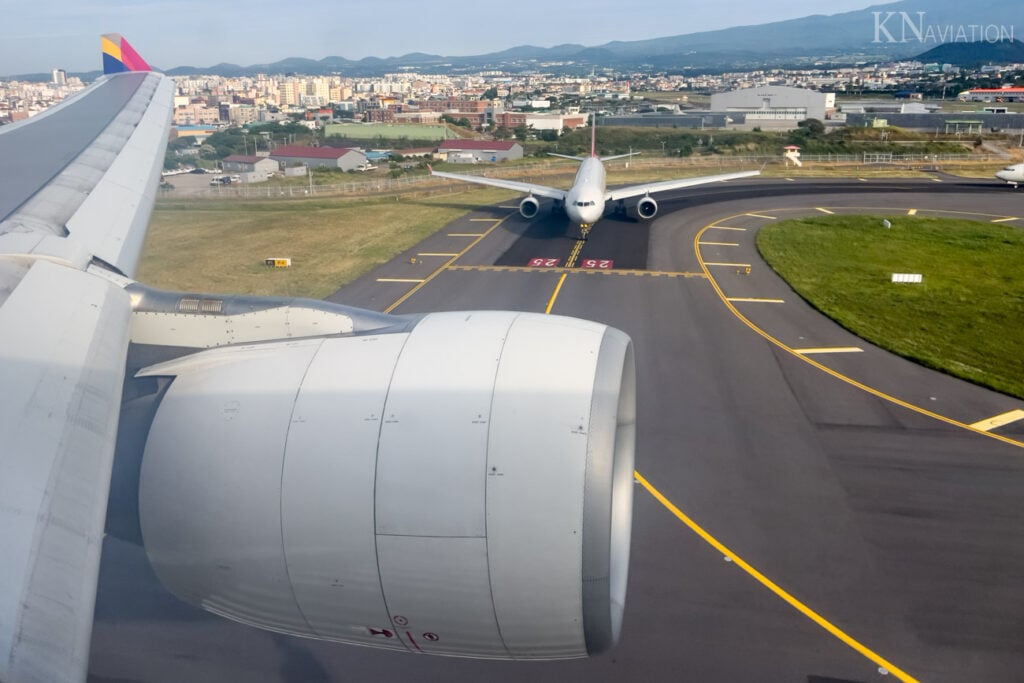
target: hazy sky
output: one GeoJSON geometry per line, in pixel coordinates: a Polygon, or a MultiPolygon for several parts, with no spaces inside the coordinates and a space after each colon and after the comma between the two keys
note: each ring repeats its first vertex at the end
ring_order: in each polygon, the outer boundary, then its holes
{"type": "Polygon", "coordinates": [[[250,0],[246,2],[179,0],[0,0],[3,30],[0,34],[0,75],[46,72],[55,67],[78,72],[100,68],[99,35],[110,32],[121,32],[151,65],[165,69],[183,65],[208,66],[221,62],[242,64],[269,63],[292,55],[318,59],[332,54],[353,59],[369,56],[385,57],[415,52],[449,55],[481,54],[525,44],[547,47],[563,43],[598,45],[614,40],[638,40],[829,13],[833,14],[881,4],[886,0],[718,0],[714,2],[686,2],[682,0],[585,0],[573,3],[525,0],[504,3],[442,0],[250,0]]]}

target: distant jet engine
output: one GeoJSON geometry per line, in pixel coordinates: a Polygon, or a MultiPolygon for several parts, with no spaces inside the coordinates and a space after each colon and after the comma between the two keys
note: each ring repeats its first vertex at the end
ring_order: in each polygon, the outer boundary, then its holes
{"type": "Polygon", "coordinates": [[[145,549],[160,580],[181,599],[216,614],[280,633],[418,653],[493,659],[558,659],[582,657],[607,650],[618,640],[625,599],[631,528],[635,416],[635,369],[630,338],[612,327],[570,318],[510,312],[432,313],[396,332],[340,335],[209,349],[145,369],[138,374],[170,381],[154,418],[144,452],[139,487],[140,520],[145,549]]]}
{"type": "Polygon", "coordinates": [[[637,211],[639,216],[644,219],[651,219],[657,214],[658,206],[655,200],[649,196],[644,196],[637,204],[637,211]]]}
{"type": "Polygon", "coordinates": [[[519,211],[522,216],[527,219],[530,219],[537,215],[540,207],[539,201],[532,196],[528,196],[521,201],[519,207],[519,211]]]}

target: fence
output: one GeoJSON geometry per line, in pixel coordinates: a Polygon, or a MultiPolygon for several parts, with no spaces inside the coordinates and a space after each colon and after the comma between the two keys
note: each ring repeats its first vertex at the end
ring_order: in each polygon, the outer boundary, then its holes
{"type": "MultiPolygon", "coordinates": [[[[167,198],[246,199],[291,199],[321,196],[360,196],[451,193],[457,182],[424,175],[393,177],[380,177],[355,181],[313,185],[281,185],[272,183],[235,184],[228,186],[204,187],[175,187],[161,192],[161,196],[167,198]]],[[[803,164],[816,163],[863,165],[891,164],[896,165],[910,165],[915,164],[931,166],[962,163],[1003,163],[1007,157],[995,154],[890,154],[865,153],[861,154],[802,155],[800,159],[803,164]]],[[[750,168],[785,162],[781,156],[700,156],[680,158],[648,157],[637,156],[629,160],[622,159],[606,164],[611,169],[637,168],[694,169],[750,168]]],[[[468,175],[522,179],[529,176],[572,175],[578,166],[573,162],[551,160],[525,165],[474,167],[462,172],[468,175]]],[[[173,186],[175,176],[168,180],[173,186]]]]}

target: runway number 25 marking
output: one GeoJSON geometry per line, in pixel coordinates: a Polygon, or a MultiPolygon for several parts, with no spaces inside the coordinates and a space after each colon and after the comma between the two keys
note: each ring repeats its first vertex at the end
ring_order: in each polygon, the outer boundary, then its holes
{"type": "Polygon", "coordinates": [[[533,258],[528,262],[528,266],[537,268],[548,267],[557,267],[561,265],[561,260],[556,258],[533,258]]]}
{"type": "Polygon", "coordinates": [[[593,269],[608,270],[613,268],[613,261],[605,259],[583,259],[579,267],[586,269],[593,269]]]}

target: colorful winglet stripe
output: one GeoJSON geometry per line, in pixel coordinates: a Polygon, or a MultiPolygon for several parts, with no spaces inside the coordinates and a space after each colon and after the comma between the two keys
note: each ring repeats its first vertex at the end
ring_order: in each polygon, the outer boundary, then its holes
{"type": "Polygon", "coordinates": [[[152,69],[120,34],[106,34],[101,37],[101,46],[103,57],[103,66],[105,74],[117,73],[131,71],[148,71],[152,69]]]}

